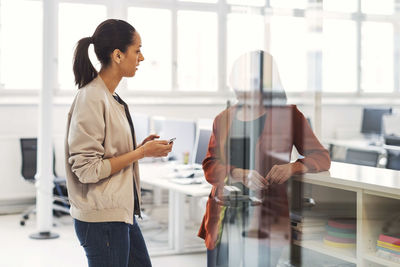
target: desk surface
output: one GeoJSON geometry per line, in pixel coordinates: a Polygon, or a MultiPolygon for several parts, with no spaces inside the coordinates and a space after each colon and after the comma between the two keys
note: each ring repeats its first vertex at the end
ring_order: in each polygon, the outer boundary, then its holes
{"type": "Polygon", "coordinates": [[[202,184],[191,184],[185,185],[179,184],[172,182],[168,175],[172,172],[175,165],[168,162],[157,162],[153,163],[139,163],[139,167],[141,179],[142,183],[166,189],[192,196],[196,197],[201,196],[208,196],[211,191],[211,187],[208,183],[202,184]]]}
{"type": "Polygon", "coordinates": [[[391,194],[400,196],[400,171],[371,167],[336,162],[332,162],[330,170],[325,172],[315,173],[308,173],[300,175],[295,178],[307,182],[336,187],[340,188],[359,189],[369,190],[374,192],[391,194]]]}
{"type": "Polygon", "coordinates": [[[400,151],[400,146],[395,146],[383,144],[381,145],[372,145],[371,142],[373,140],[361,139],[350,139],[346,140],[332,139],[327,139],[322,142],[326,144],[330,144],[351,148],[355,148],[372,150],[380,152],[384,152],[386,150],[395,150],[400,151]]]}
{"type": "MultiPolygon", "coordinates": [[[[346,163],[332,162],[330,170],[325,172],[315,173],[308,173],[294,177],[307,182],[336,187],[352,189],[362,189],[382,193],[386,193],[400,196],[400,171],[349,164],[346,163]]],[[[174,191],[188,195],[195,196],[207,196],[211,190],[211,185],[207,184],[198,184],[182,185],[171,182],[167,175],[172,171],[173,165],[161,162],[159,163],[144,163],[140,164],[141,180],[143,183],[174,191]]]]}
{"type": "MultiPolygon", "coordinates": [[[[300,175],[296,175],[295,178],[304,179],[311,181],[320,181],[333,184],[342,185],[358,188],[378,191],[387,192],[386,190],[400,194],[400,171],[381,168],[371,167],[345,163],[337,162],[332,162],[330,170],[328,171],[316,173],[307,173],[300,175]]],[[[190,192],[194,195],[209,193],[211,188],[210,184],[193,184],[185,185],[172,182],[168,176],[173,170],[175,165],[165,162],[157,162],[155,163],[140,163],[141,182],[148,184],[189,194],[190,192]]]]}

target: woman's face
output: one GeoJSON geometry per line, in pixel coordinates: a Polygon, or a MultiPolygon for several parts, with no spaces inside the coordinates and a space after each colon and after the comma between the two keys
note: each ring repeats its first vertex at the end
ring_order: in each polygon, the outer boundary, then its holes
{"type": "Polygon", "coordinates": [[[270,54],[259,51],[253,51],[242,55],[234,62],[230,76],[230,85],[234,90],[240,105],[241,104],[248,105],[263,105],[267,103],[279,104],[286,103],[286,97],[280,81],[278,70],[270,54]]]}
{"type": "Polygon", "coordinates": [[[133,44],[129,46],[128,47],[125,53],[123,53],[123,58],[121,58],[121,62],[119,65],[121,72],[122,76],[125,77],[132,77],[134,76],[141,61],[145,60],[141,51],[142,41],[141,43],[141,38],[138,32],[134,32],[133,44]]]}

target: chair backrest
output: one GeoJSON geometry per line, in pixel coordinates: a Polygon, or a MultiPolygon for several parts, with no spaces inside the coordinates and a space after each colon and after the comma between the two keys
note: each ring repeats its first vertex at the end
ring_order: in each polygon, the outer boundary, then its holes
{"type": "Polygon", "coordinates": [[[387,161],[386,168],[394,170],[400,170],[400,151],[396,150],[387,150],[387,161]]]}
{"type": "Polygon", "coordinates": [[[350,149],[347,149],[345,161],[347,163],[355,164],[360,165],[376,167],[378,166],[380,153],[378,151],[349,148],[350,149]]]}
{"type": "Polygon", "coordinates": [[[21,170],[21,174],[25,180],[34,180],[37,169],[37,139],[35,138],[21,138],[20,141],[21,149],[22,161],[21,170]]]}
{"type": "MultiPolygon", "coordinates": [[[[21,174],[25,180],[31,181],[35,180],[35,176],[37,171],[37,138],[21,138],[20,140],[22,160],[21,170],[21,174]]],[[[53,150],[53,173],[56,178],[57,176],[55,170],[55,154],[53,150]]]]}

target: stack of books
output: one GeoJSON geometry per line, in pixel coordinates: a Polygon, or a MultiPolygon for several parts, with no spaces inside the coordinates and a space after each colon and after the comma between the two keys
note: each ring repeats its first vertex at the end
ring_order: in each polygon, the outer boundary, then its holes
{"type": "Polygon", "coordinates": [[[356,245],[356,218],[335,218],[329,220],[326,226],[326,233],[324,239],[324,244],[328,246],[339,248],[354,248],[356,245]]]}
{"type": "Polygon", "coordinates": [[[326,216],[318,214],[306,214],[308,215],[293,212],[290,216],[291,216],[291,220],[292,236],[293,240],[299,241],[310,240],[321,240],[325,231],[325,226],[327,221],[326,216]]]}
{"type": "Polygon", "coordinates": [[[376,249],[377,247],[376,255],[383,258],[399,263],[400,263],[400,234],[380,234],[378,241],[377,239],[377,244],[376,249]]]}

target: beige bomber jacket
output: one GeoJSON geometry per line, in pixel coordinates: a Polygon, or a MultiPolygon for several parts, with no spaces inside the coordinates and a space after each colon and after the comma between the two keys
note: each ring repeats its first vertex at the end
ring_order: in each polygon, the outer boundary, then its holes
{"type": "Polygon", "coordinates": [[[72,217],[81,221],[92,222],[118,221],[133,224],[134,208],[133,178],[137,187],[138,197],[140,203],[140,182],[138,161],[111,176],[111,165],[109,159],[126,153],[133,149],[133,142],[129,124],[125,112],[124,107],[115,100],[101,78],[97,76],[92,82],[78,90],[68,114],[67,129],[65,141],[65,159],[67,186],[71,207],[70,212],[72,217]]]}

